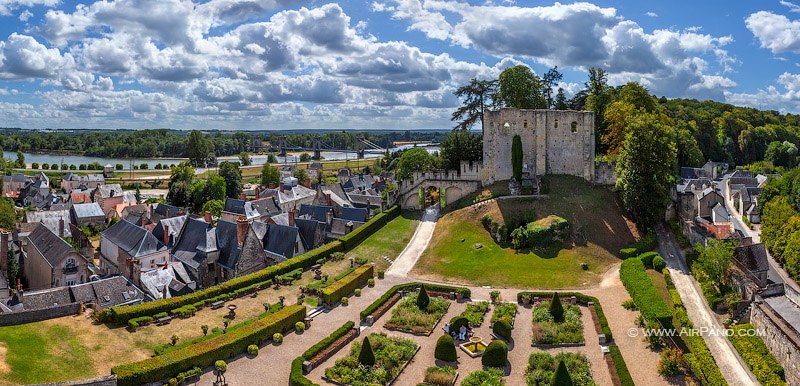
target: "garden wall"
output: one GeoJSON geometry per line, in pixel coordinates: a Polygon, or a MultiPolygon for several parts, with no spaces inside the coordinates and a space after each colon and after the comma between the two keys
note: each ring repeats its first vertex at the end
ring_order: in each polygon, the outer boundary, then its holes
{"type": "Polygon", "coordinates": [[[72,315],[77,315],[80,309],[80,303],[70,303],[70,304],[55,306],[46,308],[7,313],[0,313],[0,326],[9,326],[29,323],[72,315]]]}
{"type": "Polygon", "coordinates": [[[790,385],[800,385],[800,335],[797,330],[775,312],[767,303],[754,301],[749,322],[762,334],[760,336],[769,350],[778,361],[784,367],[786,382],[790,385]]]}

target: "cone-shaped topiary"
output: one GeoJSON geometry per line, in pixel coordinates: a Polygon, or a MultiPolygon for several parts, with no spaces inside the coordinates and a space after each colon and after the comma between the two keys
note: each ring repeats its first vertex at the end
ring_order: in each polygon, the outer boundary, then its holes
{"type": "Polygon", "coordinates": [[[457,361],[457,354],[455,346],[453,339],[450,335],[442,335],[437,341],[435,348],[434,358],[446,362],[453,362],[457,361]]]}
{"type": "Polygon", "coordinates": [[[370,367],[375,365],[375,357],[368,337],[365,337],[362,344],[360,352],[358,358],[359,363],[366,366],[370,366],[370,367]]]}
{"type": "Polygon", "coordinates": [[[426,290],[424,284],[420,289],[417,299],[416,304],[420,310],[427,310],[428,306],[430,302],[430,298],[426,290]]]}
{"type": "Polygon", "coordinates": [[[492,330],[494,334],[508,341],[512,340],[511,339],[511,334],[512,326],[506,319],[501,319],[497,321],[492,325],[492,330]]]}
{"type": "Polygon", "coordinates": [[[555,321],[559,322],[564,320],[564,310],[557,292],[554,295],[550,305],[550,309],[549,310],[555,321]]]}
{"type": "Polygon", "coordinates": [[[551,383],[552,386],[573,386],[573,382],[570,376],[567,368],[563,361],[564,360],[560,360],[557,368],[554,374],[553,379],[551,383]]]}
{"type": "Polygon", "coordinates": [[[501,368],[505,368],[507,360],[508,350],[507,346],[502,340],[493,340],[487,347],[482,357],[482,365],[488,367],[501,368]]]}

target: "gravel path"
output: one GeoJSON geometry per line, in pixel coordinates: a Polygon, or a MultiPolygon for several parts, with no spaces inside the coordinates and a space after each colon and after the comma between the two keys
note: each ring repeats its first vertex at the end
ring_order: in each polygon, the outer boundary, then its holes
{"type": "MultiPolygon", "coordinates": [[[[665,230],[660,224],[656,229],[659,241],[659,252],[666,261],[674,284],[682,299],[688,315],[696,329],[718,332],[722,332],[723,328],[707,304],[698,285],[685,265],[685,259],[682,251],[672,233],[665,230]]],[[[745,385],[758,385],[757,380],[736,352],[729,340],[722,334],[703,334],[704,339],[722,374],[730,386],[745,385]]]]}
{"type": "Polygon", "coordinates": [[[394,262],[386,272],[387,275],[402,277],[406,277],[428,245],[433,235],[438,217],[438,209],[434,208],[427,208],[415,232],[407,245],[394,262]]]}

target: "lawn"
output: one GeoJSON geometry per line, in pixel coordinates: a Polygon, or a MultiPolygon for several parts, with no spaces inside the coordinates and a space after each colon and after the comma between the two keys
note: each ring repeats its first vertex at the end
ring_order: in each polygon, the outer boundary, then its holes
{"type": "Polygon", "coordinates": [[[57,325],[48,325],[41,323],[32,323],[23,325],[0,328],[0,339],[4,360],[0,367],[3,380],[11,384],[25,384],[61,381],[85,377],[93,375],[94,371],[89,351],[81,343],[76,335],[71,333],[69,328],[57,325]]]}
{"type": "Polygon", "coordinates": [[[444,215],[439,221],[429,247],[422,256],[412,272],[419,277],[432,280],[504,287],[549,289],[587,287],[599,282],[607,269],[619,260],[617,256],[618,250],[634,241],[629,223],[623,216],[616,194],[606,188],[592,187],[582,179],[569,176],[546,176],[546,181],[550,191],[549,197],[505,199],[465,208],[444,215]],[[553,214],[567,219],[572,230],[571,240],[562,246],[532,250],[528,249],[516,250],[508,243],[497,243],[480,222],[486,214],[499,223],[514,225],[529,218],[540,219],[553,214]],[[581,263],[588,264],[588,270],[582,270],[581,263]]]}
{"type": "Polygon", "coordinates": [[[395,259],[403,250],[413,235],[419,222],[420,214],[416,212],[405,212],[388,223],[346,254],[346,261],[351,257],[360,257],[367,258],[368,262],[375,263],[376,270],[386,270],[390,264],[382,257],[387,256],[391,259],[395,259]]]}

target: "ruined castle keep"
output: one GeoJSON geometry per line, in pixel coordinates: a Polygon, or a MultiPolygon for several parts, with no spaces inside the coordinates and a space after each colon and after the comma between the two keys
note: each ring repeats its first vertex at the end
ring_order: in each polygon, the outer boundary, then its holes
{"type": "Polygon", "coordinates": [[[504,108],[494,111],[484,110],[483,156],[481,177],[483,185],[512,178],[512,142],[514,135],[520,135],[523,147],[523,172],[531,175],[560,174],[579,176],[590,182],[594,182],[595,174],[595,141],[594,112],[554,110],[536,110],[504,108]]]}

